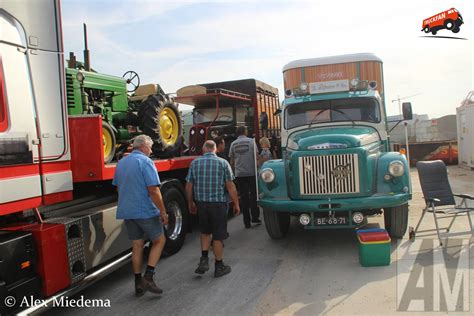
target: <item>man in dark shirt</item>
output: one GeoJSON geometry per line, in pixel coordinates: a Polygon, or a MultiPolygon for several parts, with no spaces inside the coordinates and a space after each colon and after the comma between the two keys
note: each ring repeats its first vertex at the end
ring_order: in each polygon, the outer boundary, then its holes
{"type": "Polygon", "coordinates": [[[237,129],[238,138],[231,144],[229,152],[230,162],[235,172],[237,189],[240,199],[240,208],[243,214],[243,219],[245,228],[251,228],[251,222],[258,225],[261,224],[261,220],[259,219],[260,211],[257,205],[256,171],[256,147],[254,139],[247,137],[247,130],[245,126],[239,126],[237,129]]]}

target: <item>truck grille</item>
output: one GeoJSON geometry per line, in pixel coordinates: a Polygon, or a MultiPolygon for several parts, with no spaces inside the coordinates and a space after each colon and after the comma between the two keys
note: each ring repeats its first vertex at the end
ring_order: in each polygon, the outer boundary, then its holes
{"type": "Polygon", "coordinates": [[[358,158],[357,154],[341,154],[337,155],[313,156],[299,157],[300,195],[321,195],[338,194],[359,193],[359,177],[358,158]]]}
{"type": "Polygon", "coordinates": [[[74,108],[75,104],[74,93],[74,83],[72,74],[68,73],[66,73],[66,86],[67,100],[67,104],[68,108],[74,108]]]}

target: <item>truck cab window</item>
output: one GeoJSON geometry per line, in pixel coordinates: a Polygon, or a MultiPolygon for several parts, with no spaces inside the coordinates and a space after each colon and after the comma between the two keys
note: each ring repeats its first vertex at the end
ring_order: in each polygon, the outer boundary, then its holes
{"type": "Polygon", "coordinates": [[[305,125],[331,122],[356,121],[375,123],[380,123],[380,109],[377,101],[370,98],[349,98],[345,99],[340,99],[329,101],[317,101],[301,103],[287,106],[285,120],[285,127],[289,129],[305,125]]]}

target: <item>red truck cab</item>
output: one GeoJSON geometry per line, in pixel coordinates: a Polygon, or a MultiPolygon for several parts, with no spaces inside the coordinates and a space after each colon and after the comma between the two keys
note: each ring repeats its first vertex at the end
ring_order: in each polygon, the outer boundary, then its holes
{"type": "Polygon", "coordinates": [[[426,33],[431,32],[434,36],[439,30],[446,29],[450,30],[454,33],[458,33],[460,30],[460,26],[464,23],[461,15],[458,10],[454,8],[451,8],[443,12],[442,12],[423,20],[422,25],[422,30],[426,33]]]}

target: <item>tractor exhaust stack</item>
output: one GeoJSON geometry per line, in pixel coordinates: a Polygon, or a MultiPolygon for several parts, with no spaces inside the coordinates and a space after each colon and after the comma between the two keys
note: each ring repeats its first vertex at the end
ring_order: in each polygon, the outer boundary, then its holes
{"type": "Polygon", "coordinates": [[[84,52],[84,67],[86,71],[90,71],[90,56],[88,48],[87,35],[87,27],[85,23],[83,23],[84,31],[84,43],[85,47],[84,52]]]}

